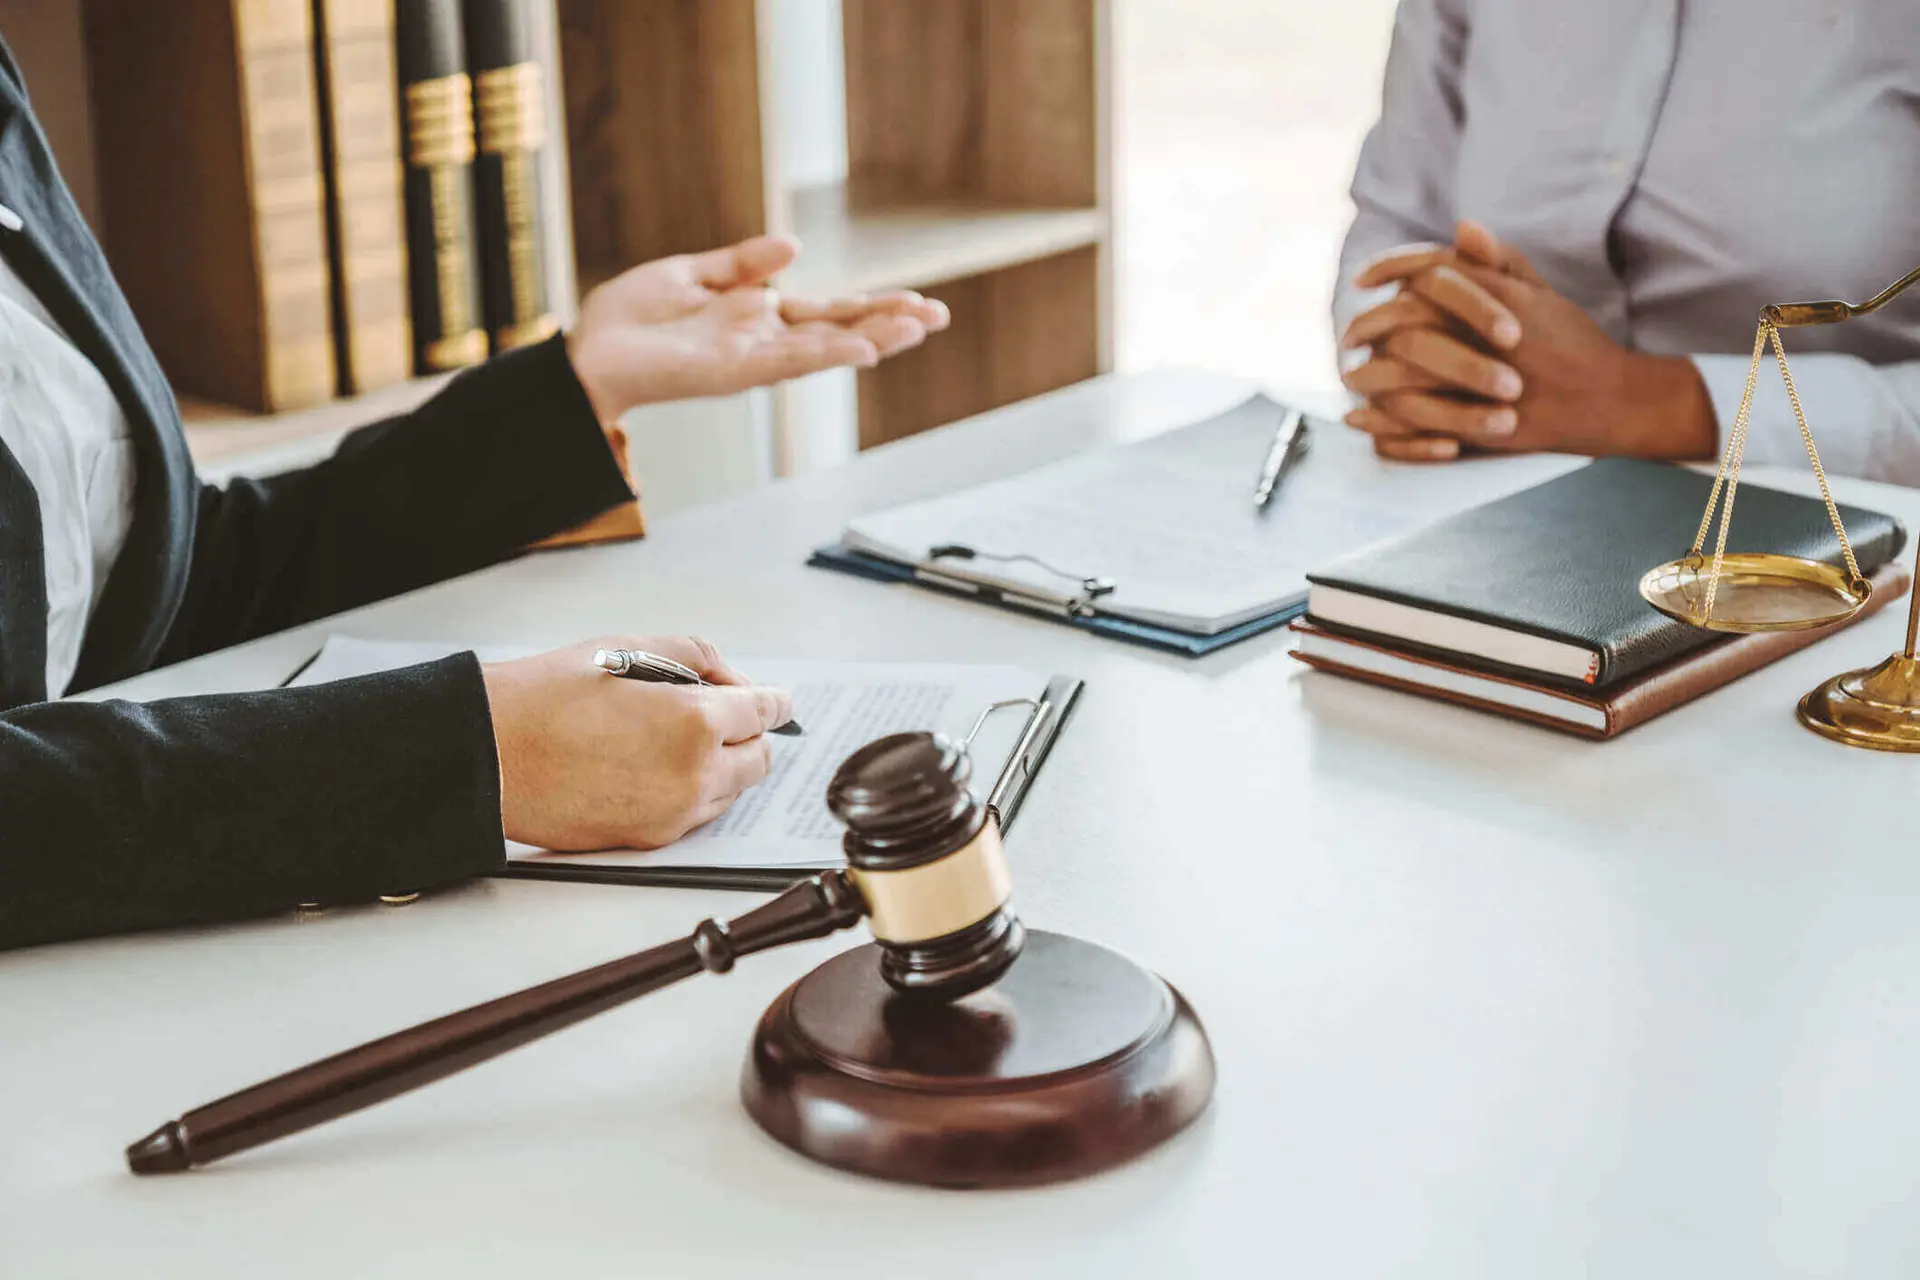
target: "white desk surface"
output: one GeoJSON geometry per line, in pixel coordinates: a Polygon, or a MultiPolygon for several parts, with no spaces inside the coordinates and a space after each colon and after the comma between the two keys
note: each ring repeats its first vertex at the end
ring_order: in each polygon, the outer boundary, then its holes
{"type": "MultiPolygon", "coordinates": [[[[1129,951],[1184,989],[1209,1027],[1222,1072],[1214,1107],[1194,1129],[1136,1165],[1080,1184],[1016,1193],[946,1193],[884,1185],[814,1167],[760,1135],[735,1102],[736,1076],[755,1017],[780,989],[849,938],[775,953],[636,1003],[419,1093],[188,1176],[135,1180],[121,1147],[185,1108],[396,1028],[666,939],[755,899],[719,893],[491,881],[390,907],[0,955],[0,1275],[35,1280],[66,1276],[1264,1276],[1635,1277],[1888,1276],[1920,1270],[1920,853],[1915,760],[1832,747],[1796,726],[1793,701],[1826,674],[1881,658],[1899,643],[1902,608],[1613,742],[1599,745],[1302,671],[1275,635],[1193,663],[928,594],[805,569],[802,558],[856,512],[1019,469],[1089,444],[1202,417],[1246,390],[1224,378],[1158,374],[1096,382],[865,455],[848,467],[665,520],[645,543],[533,557],[131,682],[132,696],[270,685],[314,651],[323,633],[556,644],[597,632],[697,630],[737,654],[1018,661],[1083,674],[1089,691],[1010,837],[1022,916],[1129,951]]],[[[1430,509],[1469,504],[1571,465],[1544,457],[1418,469],[1376,465],[1358,440],[1323,438],[1313,461],[1430,509]]],[[[1920,492],[1841,482],[1840,495],[1920,522],[1920,492]]]]}

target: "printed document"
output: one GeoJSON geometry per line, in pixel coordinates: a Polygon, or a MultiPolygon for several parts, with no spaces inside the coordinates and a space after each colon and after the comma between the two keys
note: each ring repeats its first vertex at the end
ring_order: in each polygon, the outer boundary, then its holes
{"type": "MultiPolygon", "coordinates": [[[[987,665],[756,660],[729,660],[756,682],[780,687],[794,695],[794,715],[805,731],[799,737],[769,736],[774,761],[770,778],[743,794],[726,814],[664,849],[642,853],[629,850],[587,854],[553,854],[509,842],[509,857],[601,864],[719,867],[829,866],[841,861],[841,826],[824,804],[828,781],[846,756],[872,740],[895,732],[934,729],[961,740],[985,708],[999,701],[1040,698],[1049,682],[1044,674],[1016,667],[987,665]]],[[[452,644],[380,641],[333,635],[315,659],[289,683],[298,687],[440,659],[469,647],[452,644]]],[[[984,798],[1018,744],[1031,708],[1013,707],[990,717],[973,742],[971,788],[984,798]]],[[[483,662],[512,659],[525,651],[482,647],[475,651],[483,662]]]]}

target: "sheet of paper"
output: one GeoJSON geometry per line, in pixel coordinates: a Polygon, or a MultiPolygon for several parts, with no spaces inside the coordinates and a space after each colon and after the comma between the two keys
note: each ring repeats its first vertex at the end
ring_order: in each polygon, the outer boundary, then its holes
{"type": "Polygon", "coordinates": [[[847,531],[854,546],[910,563],[924,561],[933,545],[955,542],[998,557],[1022,553],[1039,558],[1059,574],[1025,561],[945,560],[969,576],[1069,592],[1078,577],[1106,577],[1117,586],[1099,605],[1114,614],[1194,632],[1216,631],[1304,599],[1307,572],[1335,557],[1407,528],[1409,518],[1352,489],[1333,468],[1316,468],[1310,451],[1263,512],[1252,506],[1252,487],[1284,411],[1262,395],[1214,418],[1133,444],[1088,452],[1008,479],[854,520],[847,531]]]}
{"type": "MultiPolygon", "coordinates": [[[[934,728],[958,739],[965,735],[981,711],[997,701],[1039,697],[1048,683],[1045,674],[1011,666],[790,661],[743,658],[732,662],[758,682],[777,685],[794,694],[795,715],[806,731],[798,737],[771,736],[774,769],[766,781],[745,793],[725,815],[670,846],[651,852],[618,851],[588,854],[553,854],[509,843],[509,856],[607,864],[718,867],[769,867],[839,863],[841,828],[824,804],[827,783],[841,762],[857,748],[888,733],[934,728]]],[[[316,659],[291,684],[310,685],[436,659],[461,650],[459,645],[369,640],[331,636],[316,659]]],[[[984,796],[1013,752],[1026,721],[1027,708],[1013,708],[991,717],[973,744],[973,789],[984,796]]],[[[483,661],[505,660],[525,651],[479,648],[483,661]]]]}

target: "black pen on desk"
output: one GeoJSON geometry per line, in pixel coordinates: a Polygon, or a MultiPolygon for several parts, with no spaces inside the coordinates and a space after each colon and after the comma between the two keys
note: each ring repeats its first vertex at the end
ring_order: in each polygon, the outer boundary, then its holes
{"type": "MultiPolygon", "coordinates": [[[[592,656],[596,667],[610,675],[622,678],[667,684],[715,687],[695,670],[670,658],[649,652],[623,649],[597,649],[592,656]]],[[[784,736],[798,736],[803,732],[797,722],[791,719],[769,731],[784,736]]]]}
{"type": "Polygon", "coordinates": [[[1257,510],[1265,510],[1282,480],[1295,463],[1306,451],[1308,444],[1308,427],[1303,413],[1296,409],[1287,411],[1278,427],[1258,477],[1253,500],[1257,510]]]}

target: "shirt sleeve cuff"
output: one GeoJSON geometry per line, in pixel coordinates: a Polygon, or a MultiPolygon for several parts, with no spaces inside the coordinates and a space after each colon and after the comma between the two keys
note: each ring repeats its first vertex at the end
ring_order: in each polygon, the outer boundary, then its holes
{"type": "MultiPolygon", "coordinates": [[[[1875,443],[1881,417],[1871,387],[1873,369],[1855,357],[1817,352],[1793,360],[1795,383],[1824,467],[1840,475],[1873,476],[1875,443]]],[[[1743,462],[1753,465],[1806,466],[1808,455],[1794,411],[1773,358],[1763,357],[1756,384],[1743,462]]],[[[1691,356],[1717,416],[1719,448],[1723,452],[1736,423],[1750,362],[1749,357],[1729,354],[1708,354],[1691,356]]]]}

